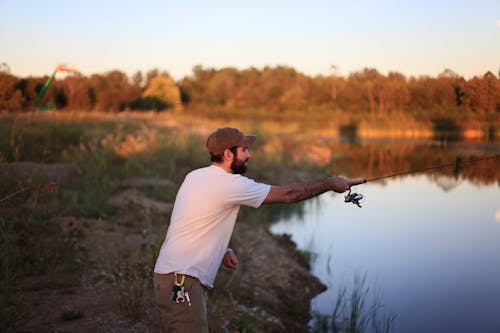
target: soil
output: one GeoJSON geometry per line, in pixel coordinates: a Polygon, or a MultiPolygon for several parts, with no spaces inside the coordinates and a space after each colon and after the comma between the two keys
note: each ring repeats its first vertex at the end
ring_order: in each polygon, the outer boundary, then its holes
{"type": "MultiPolygon", "coordinates": [[[[80,240],[77,261],[81,269],[75,273],[64,273],[48,272],[42,276],[19,277],[22,303],[18,312],[22,315],[17,332],[161,332],[160,322],[152,287],[146,285],[140,310],[133,315],[123,309],[124,298],[120,296],[116,280],[110,273],[118,258],[123,260],[124,253],[128,253],[144,241],[144,227],[138,224],[130,210],[146,206],[153,210],[168,210],[172,204],[160,204],[148,198],[140,198],[138,188],[156,183],[166,187],[171,183],[167,180],[132,179],[124,182],[125,190],[110,201],[121,207],[118,214],[109,219],[92,219],[69,216],[59,218],[59,223],[84,231],[84,237],[80,240]]],[[[310,315],[310,300],[326,288],[309,270],[304,258],[299,255],[288,235],[274,236],[264,227],[237,222],[231,245],[240,261],[240,267],[234,271],[221,267],[213,288],[208,295],[209,319],[211,332],[307,332],[310,315]]],[[[152,237],[156,240],[163,238],[168,224],[167,214],[160,215],[159,221],[150,227],[152,237]]]]}

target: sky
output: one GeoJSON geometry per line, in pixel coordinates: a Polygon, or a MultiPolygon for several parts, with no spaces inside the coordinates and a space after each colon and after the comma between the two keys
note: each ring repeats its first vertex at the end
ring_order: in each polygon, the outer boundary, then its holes
{"type": "Polygon", "coordinates": [[[488,70],[498,75],[500,68],[500,0],[350,0],[287,0],[218,1],[184,0],[142,1],[114,0],[0,0],[0,63],[6,63],[13,74],[21,77],[49,75],[59,63],[75,66],[85,75],[118,69],[130,75],[139,70],[144,72],[156,68],[167,72],[177,80],[190,75],[195,65],[212,68],[234,67],[240,69],[280,65],[289,66],[307,75],[337,75],[346,76],[365,67],[374,68],[384,74],[393,71],[409,76],[431,75],[436,77],[447,68],[466,78],[485,74],[488,70]]]}

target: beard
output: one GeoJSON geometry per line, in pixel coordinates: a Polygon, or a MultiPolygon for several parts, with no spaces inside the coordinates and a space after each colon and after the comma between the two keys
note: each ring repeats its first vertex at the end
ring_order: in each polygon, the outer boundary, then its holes
{"type": "Polygon", "coordinates": [[[245,164],[248,160],[243,161],[237,158],[235,158],[230,166],[233,173],[234,174],[243,174],[247,171],[247,167],[245,164]]]}

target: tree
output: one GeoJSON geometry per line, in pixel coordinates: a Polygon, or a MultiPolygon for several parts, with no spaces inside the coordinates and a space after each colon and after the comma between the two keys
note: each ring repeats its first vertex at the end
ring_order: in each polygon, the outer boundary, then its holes
{"type": "Polygon", "coordinates": [[[235,101],[235,105],[244,108],[258,108],[263,106],[265,102],[264,97],[263,88],[261,84],[261,79],[262,73],[254,67],[240,71],[239,80],[239,84],[238,89],[236,92],[235,101]]]}
{"type": "Polygon", "coordinates": [[[363,71],[351,73],[348,78],[346,86],[344,90],[346,104],[344,105],[347,109],[356,110],[368,110],[372,113],[376,112],[375,88],[376,80],[380,75],[377,70],[366,68],[363,71]]]}
{"type": "Polygon", "coordinates": [[[155,97],[161,100],[167,104],[173,106],[174,110],[178,111],[182,109],[181,96],[180,89],[171,77],[166,74],[162,74],[155,77],[151,80],[150,84],[141,96],[146,97],[155,97]]]}
{"type": "Polygon", "coordinates": [[[133,74],[132,78],[132,82],[135,87],[142,88],[143,86],[144,81],[142,73],[139,69],[138,71],[133,74]]]}
{"type": "Polygon", "coordinates": [[[21,90],[16,88],[16,83],[19,81],[16,77],[6,72],[0,72],[0,110],[4,110],[15,111],[21,110],[23,106],[23,94],[21,90]]]}
{"type": "Polygon", "coordinates": [[[399,73],[394,72],[390,72],[387,77],[387,88],[388,92],[387,103],[387,110],[395,110],[402,111],[406,110],[409,103],[411,99],[410,93],[408,87],[408,83],[405,76],[399,73]]]}
{"type": "Polygon", "coordinates": [[[159,70],[156,68],[151,70],[146,73],[146,80],[145,85],[148,86],[150,85],[152,80],[159,75],[159,70]]]}
{"type": "Polygon", "coordinates": [[[431,109],[436,103],[434,96],[435,96],[435,80],[430,77],[426,76],[422,76],[418,78],[413,77],[409,79],[408,87],[411,98],[411,102],[412,106],[416,109],[431,109]]]}
{"type": "Polygon", "coordinates": [[[491,72],[487,72],[482,78],[476,76],[467,82],[468,99],[467,102],[472,109],[479,114],[494,113],[500,111],[500,82],[491,72]]]}
{"type": "Polygon", "coordinates": [[[210,104],[221,106],[234,107],[236,100],[236,92],[238,88],[238,71],[234,68],[223,68],[215,73],[210,79],[207,83],[206,88],[206,95],[211,103],[210,104]]]}
{"type": "Polygon", "coordinates": [[[10,74],[11,72],[10,67],[6,64],[8,63],[3,62],[1,63],[0,64],[0,73],[6,74],[10,74]]]}
{"type": "Polygon", "coordinates": [[[131,86],[128,78],[126,74],[120,71],[115,70],[115,71],[108,72],[103,75],[99,75],[95,74],[90,77],[88,93],[91,103],[94,96],[95,98],[95,103],[94,108],[98,110],[107,111],[123,111],[128,105],[130,101],[134,100],[140,96],[140,90],[131,86]]]}
{"type": "Polygon", "coordinates": [[[68,101],[66,108],[73,110],[90,110],[94,108],[95,102],[95,95],[93,99],[92,96],[93,91],[90,86],[88,78],[78,73],[66,77],[63,81],[63,85],[66,90],[68,101]]]}
{"type": "Polygon", "coordinates": [[[455,87],[457,86],[460,79],[460,76],[450,69],[446,69],[440,74],[439,74],[437,79],[436,84],[435,94],[436,104],[440,105],[444,107],[455,106],[457,100],[455,87]]]}
{"type": "Polygon", "coordinates": [[[331,78],[332,83],[331,84],[331,93],[330,91],[332,101],[335,102],[337,98],[338,88],[338,68],[336,65],[332,65],[330,66],[332,71],[331,78]]]}

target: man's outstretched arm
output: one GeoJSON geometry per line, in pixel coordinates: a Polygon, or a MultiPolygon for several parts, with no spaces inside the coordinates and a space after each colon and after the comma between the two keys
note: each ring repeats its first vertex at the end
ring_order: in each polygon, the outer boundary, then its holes
{"type": "Polygon", "coordinates": [[[269,193],[263,203],[265,204],[282,203],[289,203],[296,202],[311,198],[328,191],[333,191],[340,193],[347,191],[351,186],[361,184],[366,181],[363,179],[352,180],[337,176],[335,177],[330,177],[326,179],[312,182],[302,183],[296,183],[283,186],[272,186],[269,193]]]}

